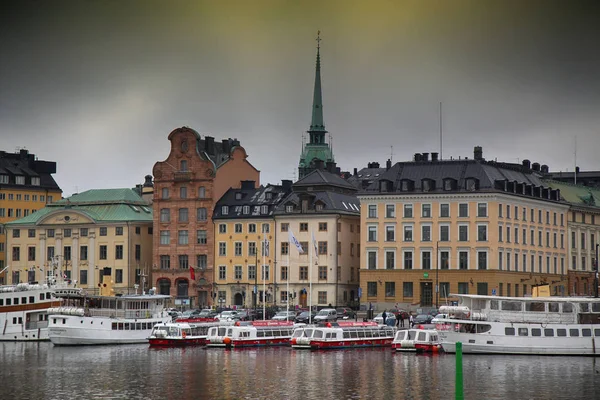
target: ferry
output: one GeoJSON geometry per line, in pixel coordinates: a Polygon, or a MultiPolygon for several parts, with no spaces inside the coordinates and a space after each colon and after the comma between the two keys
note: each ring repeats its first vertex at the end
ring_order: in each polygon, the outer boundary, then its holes
{"type": "Polygon", "coordinates": [[[439,312],[449,315],[438,321],[438,328],[441,344],[445,352],[456,353],[456,343],[461,341],[463,353],[484,354],[555,355],[600,356],[599,342],[600,338],[600,299],[581,297],[509,297],[460,294],[454,296],[459,298],[459,306],[441,306],[439,312]]]}
{"type": "Polygon", "coordinates": [[[437,330],[421,329],[404,329],[396,332],[396,334],[392,343],[393,351],[402,352],[433,353],[438,353],[442,350],[437,330]]]}
{"type": "Polygon", "coordinates": [[[374,322],[355,322],[341,321],[314,326],[304,326],[296,328],[290,340],[291,347],[297,349],[311,349],[315,350],[326,349],[358,348],[373,347],[383,347],[390,346],[394,338],[395,328],[385,325],[380,325],[374,322]]]}
{"type": "Polygon", "coordinates": [[[221,325],[219,321],[215,319],[203,318],[195,318],[193,322],[169,322],[155,325],[150,335],[149,340],[150,347],[165,347],[196,346],[202,346],[206,345],[207,341],[208,330],[212,327],[221,325]]]}
{"type": "Polygon", "coordinates": [[[170,322],[172,319],[165,310],[165,306],[170,296],[154,294],[154,290],[150,289],[150,294],[113,296],[88,295],[82,292],[57,289],[54,295],[61,300],[61,306],[47,309],[48,317],[48,335],[51,342],[56,346],[78,345],[123,344],[148,343],[149,337],[155,325],[170,322]]]}
{"type": "Polygon", "coordinates": [[[271,346],[285,346],[289,345],[289,341],[292,336],[294,325],[292,321],[261,321],[243,322],[237,321],[233,326],[223,326],[213,327],[209,329],[207,340],[207,347],[214,347],[237,348],[248,347],[271,346]]]}
{"type": "Polygon", "coordinates": [[[58,306],[61,302],[52,295],[56,288],[74,288],[70,282],[57,279],[51,273],[45,283],[34,282],[0,286],[0,341],[49,341],[47,312],[49,308],[58,306]]]}

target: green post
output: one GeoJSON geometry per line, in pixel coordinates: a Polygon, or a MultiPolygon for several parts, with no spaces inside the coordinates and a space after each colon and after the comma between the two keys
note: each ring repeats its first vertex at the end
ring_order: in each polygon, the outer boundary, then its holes
{"type": "Polygon", "coordinates": [[[463,381],[463,374],[462,351],[462,343],[457,341],[456,345],[456,366],[455,389],[455,400],[464,400],[463,381]]]}

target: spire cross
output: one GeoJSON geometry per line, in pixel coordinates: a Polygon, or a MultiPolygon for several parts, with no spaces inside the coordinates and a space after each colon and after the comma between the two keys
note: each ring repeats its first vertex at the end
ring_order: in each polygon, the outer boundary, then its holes
{"type": "Polygon", "coordinates": [[[317,48],[320,49],[320,41],[323,39],[320,39],[320,31],[318,31],[318,35],[316,39],[317,43],[317,48]]]}

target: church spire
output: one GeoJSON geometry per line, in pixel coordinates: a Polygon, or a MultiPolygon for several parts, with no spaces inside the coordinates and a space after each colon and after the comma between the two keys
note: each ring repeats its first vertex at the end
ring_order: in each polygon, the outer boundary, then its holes
{"type": "Polygon", "coordinates": [[[312,118],[310,128],[308,132],[311,134],[310,143],[324,143],[324,135],[326,132],[323,119],[323,112],[320,69],[320,31],[318,31],[317,42],[316,71],[314,88],[312,112],[312,118]],[[320,135],[314,135],[316,134],[322,134],[320,135]]]}

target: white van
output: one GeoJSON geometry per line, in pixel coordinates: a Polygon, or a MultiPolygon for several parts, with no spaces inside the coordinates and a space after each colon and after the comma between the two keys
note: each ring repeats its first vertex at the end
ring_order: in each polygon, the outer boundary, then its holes
{"type": "Polygon", "coordinates": [[[320,310],[314,318],[315,323],[322,322],[336,322],[337,320],[337,311],[334,309],[330,308],[327,308],[320,310]]]}

